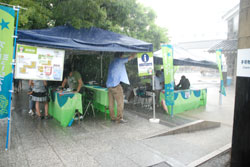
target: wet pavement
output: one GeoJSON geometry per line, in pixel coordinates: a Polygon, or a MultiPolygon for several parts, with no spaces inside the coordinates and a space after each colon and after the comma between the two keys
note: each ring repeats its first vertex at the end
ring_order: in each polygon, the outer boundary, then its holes
{"type": "Polygon", "coordinates": [[[28,99],[27,92],[25,88],[20,93],[13,95],[13,105],[15,108],[12,113],[11,145],[9,151],[4,150],[5,144],[7,120],[0,120],[0,166],[61,166],[101,166],[105,167],[120,166],[132,167],[137,166],[185,166],[202,157],[218,149],[231,142],[233,109],[234,89],[228,91],[228,96],[223,99],[223,104],[221,107],[215,99],[218,93],[216,88],[217,84],[210,84],[208,91],[208,102],[206,107],[176,115],[177,116],[171,117],[158,108],[155,117],[162,119],[160,124],[149,123],[148,118],[152,118],[152,111],[139,106],[127,105],[124,112],[125,117],[129,123],[121,124],[111,123],[109,119],[105,120],[105,116],[101,113],[97,112],[95,117],[89,115],[80,122],[74,122],[72,126],[63,128],[55,119],[45,120],[39,120],[28,115],[28,99]],[[167,130],[200,119],[222,122],[222,127],[203,131],[145,139],[143,137],[163,130],[167,130]]]}

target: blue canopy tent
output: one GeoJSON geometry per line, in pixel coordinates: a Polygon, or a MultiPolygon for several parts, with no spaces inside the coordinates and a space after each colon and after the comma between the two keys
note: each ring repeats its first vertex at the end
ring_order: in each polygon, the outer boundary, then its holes
{"type": "MultiPolygon", "coordinates": [[[[185,49],[180,47],[177,45],[173,45],[173,49],[174,65],[179,66],[197,66],[211,68],[216,69],[218,68],[216,63],[212,61],[205,56],[201,55],[199,57],[194,55],[185,49]]],[[[163,64],[162,59],[162,50],[159,50],[153,53],[154,57],[154,63],[157,64],[163,64]]]]}
{"type": "Polygon", "coordinates": [[[18,38],[17,39],[17,43],[21,44],[25,44],[33,46],[62,49],[65,50],[65,55],[83,55],[88,54],[86,55],[96,54],[94,55],[101,54],[100,66],[101,64],[101,81],[103,77],[102,60],[104,53],[109,52],[153,52],[153,44],[149,43],[120,34],[94,27],[86,29],[87,28],[76,29],[71,26],[59,26],[55,27],[46,29],[34,30],[19,30],[17,34],[18,38]]]}
{"type": "Polygon", "coordinates": [[[32,45],[44,47],[64,49],[64,50],[74,52],[72,53],[82,53],[81,51],[119,52],[153,52],[153,44],[149,43],[136,39],[123,35],[105,30],[98,28],[93,27],[88,29],[83,28],[78,30],[70,26],[59,26],[53,28],[37,30],[19,30],[17,36],[18,34],[17,43],[32,45]]]}

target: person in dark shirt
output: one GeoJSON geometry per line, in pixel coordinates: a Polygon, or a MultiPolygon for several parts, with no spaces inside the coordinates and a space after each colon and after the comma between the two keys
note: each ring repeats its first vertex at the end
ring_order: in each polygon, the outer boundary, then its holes
{"type": "Polygon", "coordinates": [[[180,82],[179,83],[176,87],[177,90],[182,90],[191,88],[190,87],[190,83],[188,79],[183,75],[181,78],[180,82]]]}

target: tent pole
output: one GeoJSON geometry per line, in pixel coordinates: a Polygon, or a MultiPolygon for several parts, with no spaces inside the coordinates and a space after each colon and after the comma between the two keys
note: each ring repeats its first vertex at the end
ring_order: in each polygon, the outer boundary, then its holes
{"type": "Polygon", "coordinates": [[[103,83],[103,52],[101,52],[101,83],[100,83],[102,87],[103,83]]]}
{"type": "Polygon", "coordinates": [[[155,94],[154,89],[155,91],[154,86],[155,88],[154,83],[154,75],[152,75],[152,83],[153,97],[153,119],[155,119],[155,94]]]}
{"type": "Polygon", "coordinates": [[[153,71],[152,78],[152,83],[153,97],[153,118],[152,118],[148,120],[152,123],[159,123],[160,121],[160,119],[156,119],[155,116],[155,94],[154,89],[155,91],[154,86],[155,88],[154,83],[154,73],[153,71]]]}
{"type": "MultiPolygon", "coordinates": [[[[222,92],[221,94],[222,90],[222,88],[220,85],[220,88],[219,95],[220,93],[219,100],[219,105],[222,105],[222,92]]],[[[220,84],[221,86],[222,82],[221,84],[222,80],[221,79],[220,84]]]]}

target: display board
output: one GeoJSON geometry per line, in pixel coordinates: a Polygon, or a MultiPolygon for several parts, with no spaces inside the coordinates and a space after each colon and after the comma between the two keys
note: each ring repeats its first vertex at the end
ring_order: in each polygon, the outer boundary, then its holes
{"type": "Polygon", "coordinates": [[[62,81],[63,69],[64,63],[64,59],[65,51],[63,50],[39,47],[17,44],[16,54],[15,79],[47,80],[62,81]]]}
{"type": "Polygon", "coordinates": [[[250,77],[250,49],[240,49],[238,50],[237,61],[237,76],[240,77],[250,77]]]}
{"type": "Polygon", "coordinates": [[[149,53],[139,53],[137,54],[138,70],[139,76],[145,76],[152,75],[153,73],[154,66],[153,65],[153,53],[151,52],[147,52],[149,53]]]}

